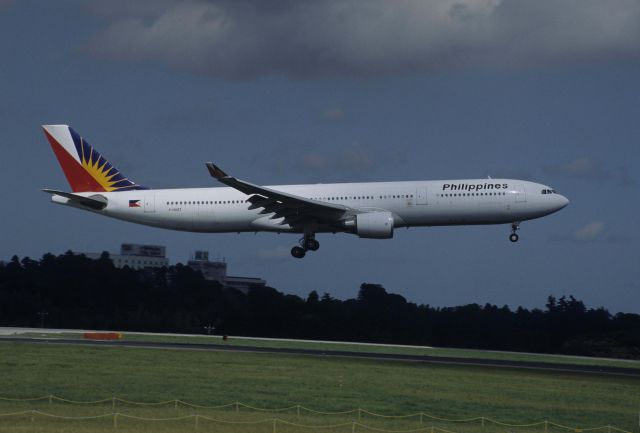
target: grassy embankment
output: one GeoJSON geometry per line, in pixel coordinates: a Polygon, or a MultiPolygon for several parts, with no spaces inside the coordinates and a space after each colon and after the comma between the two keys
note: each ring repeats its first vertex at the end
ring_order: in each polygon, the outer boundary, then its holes
{"type": "MultiPolygon", "coordinates": [[[[360,408],[380,414],[401,415],[423,412],[451,419],[485,417],[508,423],[523,424],[546,420],[573,427],[615,426],[628,431],[637,431],[640,379],[474,367],[452,367],[390,361],[383,362],[355,359],[317,358],[300,356],[175,350],[57,346],[0,342],[0,396],[23,398],[51,394],[82,402],[116,396],[129,401],[153,402],[177,399],[206,406],[217,405],[238,401],[259,408],[295,407],[279,413],[257,411],[246,408],[202,409],[169,403],[157,406],[140,406],[119,402],[113,410],[111,401],[90,405],[76,405],[54,401],[51,407],[47,400],[28,403],[0,402],[0,413],[6,413],[34,408],[53,414],[69,416],[88,416],[116,412],[151,418],[163,418],[195,414],[231,421],[269,420],[276,417],[284,421],[308,425],[347,424],[339,428],[320,431],[352,432],[352,421],[382,429],[405,430],[434,425],[457,433],[544,432],[544,425],[528,428],[505,427],[478,421],[466,423],[438,422],[417,416],[400,419],[385,419],[366,414],[322,415],[295,408],[298,404],[318,411],[331,412],[360,408]]],[[[113,417],[96,420],[72,421],[23,415],[18,417],[0,418],[0,432],[99,432],[114,431],[113,417]]],[[[151,423],[122,418],[118,420],[117,431],[191,432],[195,430],[195,419],[151,423]]],[[[216,423],[199,419],[199,431],[234,432],[273,432],[273,422],[245,425],[216,423]]],[[[277,422],[277,433],[313,431],[277,422]]],[[[567,431],[549,425],[548,433],[567,431]]],[[[356,431],[366,431],[364,427],[356,426],[356,431]]]]}

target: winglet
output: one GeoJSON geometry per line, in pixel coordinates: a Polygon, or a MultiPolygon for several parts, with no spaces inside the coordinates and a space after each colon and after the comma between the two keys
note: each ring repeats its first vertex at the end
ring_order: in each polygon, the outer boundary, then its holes
{"type": "Polygon", "coordinates": [[[207,163],[206,164],[207,168],[211,176],[219,180],[228,176],[224,171],[214,164],[210,162],[209,162],[207,163]]]}

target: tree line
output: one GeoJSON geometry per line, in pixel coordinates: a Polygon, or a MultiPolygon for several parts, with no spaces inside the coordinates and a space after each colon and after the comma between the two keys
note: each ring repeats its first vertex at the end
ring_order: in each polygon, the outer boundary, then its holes
{"type": "Polygon", "coordinates": [[[385,343],[585,355],[640,359],[640,315],[623,313],[613,315],[603,308],[586,308],[583,302],[571,296],[557,298],[549,296],[544,309],[509,308],[505,306],[471,304],[454,307],[435,307],[410,302],[398,294],[389,293],[380,285],[363,283],[356,299],[341,300],[312,290],[306,299],[268,287],[253,287],[244,293],[204,279],[201,273],[181,264],[153,270],[116,269],[106,252],[97,261],[68,252],[58,256],[47,254],[39,260],[14,257],[8,262],[0,264],[0,326],[122,330],[129,331],[172,332],[202,334],[213,327],[215,334],[385,343]]]}

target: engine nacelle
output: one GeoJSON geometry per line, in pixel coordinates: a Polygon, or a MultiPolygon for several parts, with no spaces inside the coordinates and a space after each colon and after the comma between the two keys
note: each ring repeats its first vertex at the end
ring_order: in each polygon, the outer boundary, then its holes
{"type": "Polygon", "coordinates": [[[353,219],[346,222],[345,225],[348,230],[356,234],[361,238],[388,239],[393,237],[394,219],[391,212],[370,212],[358,214],[353,219]]]}

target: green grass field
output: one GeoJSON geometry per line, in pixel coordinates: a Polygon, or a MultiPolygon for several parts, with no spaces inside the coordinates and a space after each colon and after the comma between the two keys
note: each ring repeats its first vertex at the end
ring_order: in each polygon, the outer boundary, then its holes
{"type": "MultiPolygon", "coordinates": [[[[608,366],[640,369],[640,361],[604,358],[510,352],[474,350],[468,349],[396,346],[390,345],[370,345],[323,342],[280,340],[272,340],[249,338],[237,338],[232,336],[224,342],[221,336],[207,336],[203,335],[183,336],[176,336],[157,334],[141,334],[124,332],[124,341],[173,342],[199,344],[211,343],[239,346],[278,348],[318,349],[323,350],[398,354],[487,359],[496,360],[531,361],[566,364],[598,366],[608,366]]],[[[83,336],[79,333],[41,333],[34,332],[21,335],[27,337],[77,339],[83,336]]]]}
{"type": "MultiPolygon", "coordinates": [[[[363,412],[338,415],[323,415],[296,409],[296,405],[327,413],[360,408],[379,414],[402,415],[423,412],[450,419],[485,417],[511,424],[524,424],[547,420],[563,425],[583,428],[610,425],[629,431],[638,432],[638,412],[640,401],[640,379],[474,367],[449,367],[405,362],[326,358],[286,355],[101,347],[53,346],[4,342],[0,341],[0,396],[22,398],[52,394],[72,400],[91,401],[115,396],[130,401],[153,402],[177,399],[205,406],[219,405],[238,401],[257,408],[278,408],[294,406],[291,410],[274,413],[233,406],[222,409],[195,408],[173,403],[155,406],[142,406],[118,402],[114,410],[111,401],[87,405],[77,405],[55,401],[21,402],[0,401],[0,414],[35,409],[62,416],[92,416],[116,412],[150,418],[168,418],[198,414],[219,420],[251,422],[265,420],[257,424],[228,424],[199,419],[197,430],[223,432],[273,432],[273,418],[277,416],[276,432],[314,431],[285,423],[321,426],[332,424],[345,424],[341,427],[316,431],[352,432],[355,422],[378,429],[401,430],[435,427],[461,433],[504,432],[545,432],[543,425],[527,428],[506,427],[479,421],[464,423],[435,421],[417,416],[400,419],[376,417],[363,412]]],[[[94,420],[65,420],[26,415],[0,418],[0,432],[92,432],[114,431],[113,416],[94,420]]],[[[141,421],[119,417],[116,431],[192,432],[196,429],[195,418],[161,422],[141,421]]],[[[548,425],[549,433],[569,431],[548,425]]],[[[358,424],[355,431],[370,431],[358,424]]]]}

